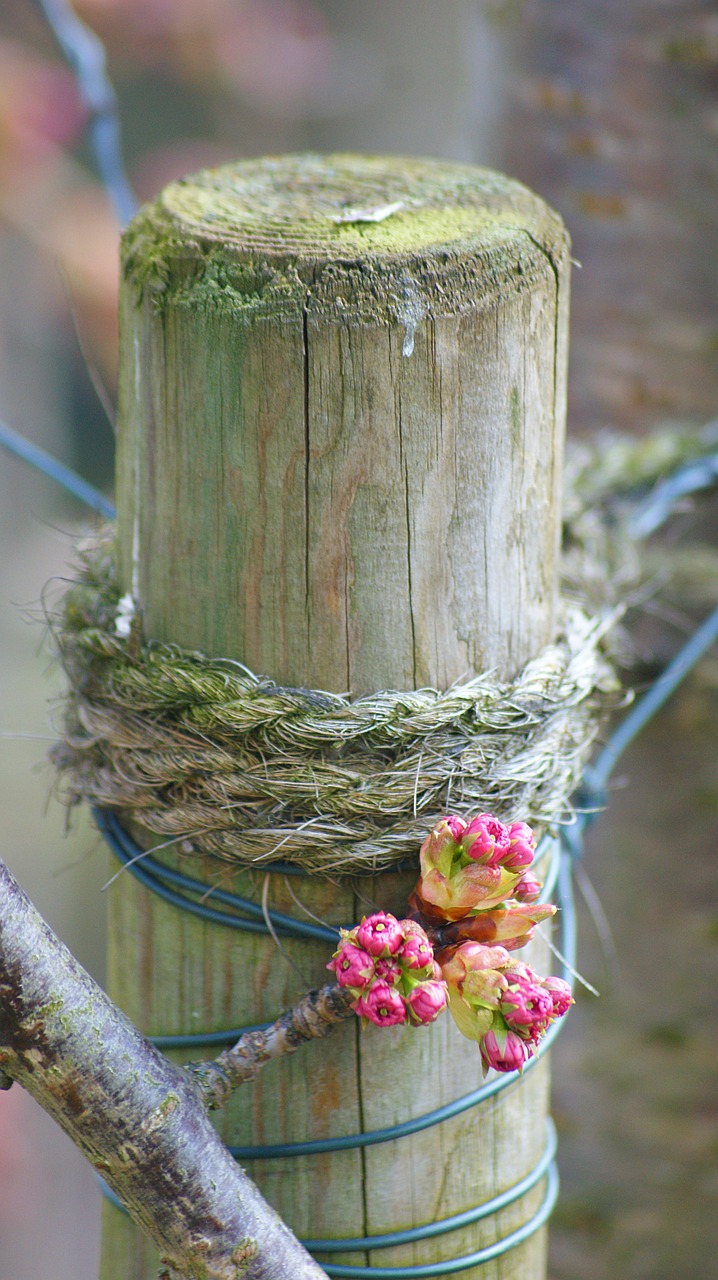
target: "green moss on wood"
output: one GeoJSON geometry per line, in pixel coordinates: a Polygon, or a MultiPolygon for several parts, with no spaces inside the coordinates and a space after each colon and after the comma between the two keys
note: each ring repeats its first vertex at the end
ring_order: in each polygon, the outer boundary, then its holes
{"type": "Polygon", "coordinates": [[[169,305],[230,314],[245,320],[264,315],[297,315],[334,306],[338,316],[376,316],[382,312],[399,322],[408,305],[431,315],[453,314],[505,292],[523,291],[567,252],[567,238],[560,218],[522,185],[494,172],[473,166],[391,157],[324,156],[306,155],[242,162],[199,173],[170,185],[134,219],[123,240],[123,266],[139,292],[159,308],[169,305]],[[378,222],[336,220],[400,202],[402,207],[378,222]]]}

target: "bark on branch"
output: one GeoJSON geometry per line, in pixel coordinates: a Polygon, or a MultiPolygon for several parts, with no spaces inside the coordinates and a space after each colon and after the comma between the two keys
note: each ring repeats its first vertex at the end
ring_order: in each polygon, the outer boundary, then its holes
{"type": "Polygon", "coordinates": [[[162,1252],[168,1275],[198,1280],[317,1280],[325,1275],[227,1152],[210,1122],[203,1093],[193,1075],[172,1064],[141,1036],[51,931],[0,860],[0,1077],[20,1082],[66,1131],[162,1252]]]}
{"type": "Polygon", "coordinates": [[[326,1036],[336,1024],[352,1015],[353,993],[335,984],[329,984],[319,989],[308,992],[295,1007],[284,1014],[265,1031],[247,1032],[230,1048],[211,1061],[188,1064],[185,1070],[191,1071],[210,1110],[220,1109],[236,1087],[255,1078],[263,1066],[272,1059],[294,1052],[309,1040],[326,1036]]]}

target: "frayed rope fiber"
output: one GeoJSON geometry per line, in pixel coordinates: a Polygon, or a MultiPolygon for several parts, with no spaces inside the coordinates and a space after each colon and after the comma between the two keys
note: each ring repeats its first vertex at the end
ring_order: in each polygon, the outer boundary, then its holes
{"type": "MultiPolygon", "coordinates": [[[[571,796],[580,781],[603,716],[618,700],[618,683],[605,649],[620,650],[620,626],[605,637],[642,573],[632,521],[646,503],[657,504],[666,477],[683,476],[677,496],[715,481],[718,423],[698,430],[669,428],[641,439],[610,435],[574,445],[567,458],[563,565],[564,615],[561,635],[508,683],[487,672],[445,691],[382,692],[357,699],[315,690],[281,688],[234,662],[120,635],[128,621],[115,577],[111,527],[80,550],[77,581],[70,587],[55,631],[69,681],[63,740],[52,750],[65,800],[113,809],[184,853],[207,854],[241,866],[289,862],[309,873],[358,874],[388,870],[415,854],[428,829],[451,808],[489,810],[503,820],[522,819],[539,828],[572,819],[571,796]],[[693,477],[691,467],[705,458],[706,476],[693,477]]],[[[658,502],[665,515],[676,503],[675,495],[658,502]]]]}
{"type": "Polygon", "coordinates": [[[234,863],[259,866],[281,858],[311,872],[358,874],[387,870],[415,853],[427,830],[451,807],[488,809],[505,819],[519,817],[537,826],[571,818],[570,797],[584,769],[605,703],[615,697],[617,682],[600,646],[609,621],[588,618],[577,609],[567,613],[562,635],[508,683],[485,673],[447,690],[387,691],[356,699],[315,690],[281,688],[228,660],[215,660],[160,643],[134,647],[116,631],[120,593],[114,578],[111,534],[82,549],[78,579],[66,596],[58,639],[71,688],[66,707],[64,737],[51,754],[62,775],[64,799],[114,809],[187,853],[209,854],[234,863]]]}

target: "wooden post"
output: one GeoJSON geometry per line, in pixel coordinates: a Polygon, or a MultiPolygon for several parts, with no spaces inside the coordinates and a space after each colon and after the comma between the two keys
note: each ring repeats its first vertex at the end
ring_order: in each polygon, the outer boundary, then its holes
{"type": "MultiPolygon", "coordinates": [[[[568,255],[563,223],[538,197],[503,176],[467,165],[341,155],[286,157],[226,166],[173,184],[136,218],[124,238],[118,499],[121,579],[141,602],[146,636],[234,658],[280,682],[359,694],[381,688],[441,687],[488,666],[510,676],[554,634],[565,386],[568,255]]],[[[494,1101],[425,1132],[380,1147],[250,1163],[249,1172],[294,1231],[302,1238],[365,1236],[421,1224],[465,1210],[517,1182],[537,1162],[543,1146],[548,1070],[542,1065],[494,1101]]],[[[430,1029],[367,1031],[349,1023],[241,1090],[220,1122],[225,1139],[243,1144],[291,1142],[388,1126],[449,1102],[480,1084],[479,1053],[445,1015],[430,1029]]],[[[110,993],[146,1033],[223,1028],[272,1018],[308,986],[323,981],[328,954],[320,944],[286,943],[299,976],[268,940],[204,924],[164,904],[123,874],[111,892],[110,993]]],[[[332,1256],[331,1261],[386,1266],[433,1263],[481,1248],[527,1220],[542,1197],[540,1187],[495,1218],[412,1246],[332,1256]]],[[[303,878],[294,888],[309,910],[335,924],[357,920],[373,903],[401,913],[414,873],[360,882],[303,878]]],[[[156,1260],[131,1226],[107,1208],[102,1280],[150,1280],[156,1260]]],[[[538,1280],[545,1272],[541,1232],[508,1256],[465,1273],[469,1280],[538,1280]]],[[[284,880],[271,876],[270,905],[297,913],[284,880]]],[[[234,883],[260,897],[263,877],[245,871],[234,883]]]]}

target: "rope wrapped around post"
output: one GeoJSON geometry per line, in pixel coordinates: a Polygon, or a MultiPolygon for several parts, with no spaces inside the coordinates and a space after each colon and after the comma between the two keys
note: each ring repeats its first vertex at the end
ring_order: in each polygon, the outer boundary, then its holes
{"type": "Polygon", "coordinates": [[[111,541],[105,537],[81,550],[81,575],[65,598],[64,615],[54,630],[70,685],[63,739],[51,755],[63,778],[63,798],[123,813],[166,842],[178,843],[183,854],[209,854],[235,864],[261,867],[280,858],[309,872],[374,875],[413,856],[429,828],[452,807],[488,809],[505,818],[521,815],[535,825],[571,820],[571,794],[590,754],[602,713],[619,690],[616,678],[600,644],[612,620],[611,613],[591,619],[576,609],[567,612],[563,635],[523,668],[513,681],[501,681],[490,671],[448,690],[386,691],[355,699],[318,690],[282,688],[234,663],[160,644],[133,646],[117,632],[120,593],[113,570],[111,541]]]}

